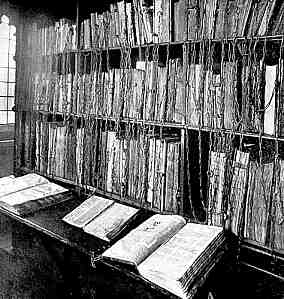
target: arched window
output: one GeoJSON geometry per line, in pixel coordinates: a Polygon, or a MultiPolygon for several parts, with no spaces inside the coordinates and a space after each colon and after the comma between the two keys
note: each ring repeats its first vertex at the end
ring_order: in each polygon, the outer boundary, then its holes
{"type": "Polygon", "coordinates": [[[10,124],[14,123],[14,112],[11,111],[14,105],[15,89],[15,77],[16,67],[14,58],[16,49],[16,27],[9,24],[10,19],[6,15],[2,15],[0,22],[0,124],[10,124]]]}

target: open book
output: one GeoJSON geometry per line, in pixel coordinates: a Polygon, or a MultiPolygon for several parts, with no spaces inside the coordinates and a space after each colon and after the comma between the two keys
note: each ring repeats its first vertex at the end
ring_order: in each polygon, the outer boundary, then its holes
{"type": "Polygon", "coordinates": [[[109,242],[115,239],[122,231],[138,214],[139,210],[135,208],[120,204],[116,203],[112,200],[97,196],[94,195],[87,199],[79,206],[64,217],[63,220],[69,224],[82,229],[87,233],[106,241],[109,242]]]}
{"type": "Polygon", "coordinates": [[[187,223],[183,217],[175,215],[154,215],[140,225],[123,238],[121,239],[103,253],[102,258],[107,260],[130,264],[134,265],[142,276],[151,282],[182,298],[188,298],[188,293],[190,288],[196,277],[201,277],[213,260],[225,239],[222,228],[218,227],[191,223],[187,223]]]}
{"type": "Polygon", "coordinates": [[[72,193],[65,188],[61,186],[54,183],[50,182],[45,178],[39,175],[35,174],[28,174],[23,176],[15,178],[11,176],[0,178],[0,205],[5,208],[19,215],[23,216],[34,212],[47,207],[60,203],[69,199],[72,197],[72,193]]]}

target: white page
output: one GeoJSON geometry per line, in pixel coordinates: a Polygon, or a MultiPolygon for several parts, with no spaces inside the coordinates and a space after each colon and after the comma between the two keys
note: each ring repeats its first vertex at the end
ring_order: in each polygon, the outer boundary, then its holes
{"type": "Polygon", "coordinates": [[[185,221],[183,217],[176,215],[154,215],[148,219],[136,228],[132,230],[129,234],[117,242],[111,247],[104,252],[102,256],[122,261],[136,265],[138,265],[150,254],[166,241],[182,227],[185,225],[185,221]]]}
{"type": "Polygon", "coordinates": [[[93,219],[97,216],[114,203],[114,201],[106,198],[100,197],[94,195],[90,197],[86,200],[80,205],[64,217],[63,220],[64,221],[70,224],[81,228],[83,227],[93,219]]]}
{"type": "Polygon", "coordinates": [[[141,275],[152,282],[183,298],[184,296],[181,286],[178,281],[183,275],[193,264],[209,245],[223,230],[222,228],[218,227],[198,224],[188,223],[167,242],[162,245],[155,251],[144,261],[137,267],[141,275]]]}
{"type": "Polygon", "coordinates": [[[5,185],[1,185],[0,192],[0,197],[2,197],[6,195],[11,193],[20,191],[21,190],[26,189],[33,186],[44,184],[49,182],[47,179],[39,175],[32,173],[33,174],[29,174],[19,177],[18,177],[12,180],[6,184],[5,185]]]}
{"type": "Polygon", "coordinates": [[[110,241],[107,235],[115,230],[119,229],[132,217],[138,212],[138,209],[117,203],[115,203],[107,209],[97,217],[84,227],[84,231],[90,234],[102,239],[106,241],[110,241]]]}
{"type": "Polygon", "coordinates": [[[67,189],[62,187],[59,185],[49,182],[48,183],[40,185],[38,185],[33,187],[9,194],[0,198],[0,201],[12,206],[24,203],[30,201],[35,200],[49,196],[58,194],[64,192],[68,191],[67,189]]]}

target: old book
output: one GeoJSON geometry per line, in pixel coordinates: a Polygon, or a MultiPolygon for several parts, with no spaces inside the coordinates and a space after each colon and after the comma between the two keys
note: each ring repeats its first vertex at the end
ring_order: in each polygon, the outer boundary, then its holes
{"type": "Polygon", "coordinates": [[[45,197],[40,198],[28,201],[24,203],[14,205],[14,206],[3,204],[3,206],[7,209],[20,216],[26,216],[32,214],[41,210],[47,209],[54,206],[61,204],[67,201],[75,199],[77,197],[71,191],[67,191],[65,192],[59,193],[52,195],[48,195],[45,197]]]}
{"type": "Polygon", "coordinates": [[[111,247],[102,254],[103,259],[133,265],[142,276],[151,282],[165,289],[181,298],[187,298],[187,292],[192,284],[198,273],[203,273],[206,266],[214,257],[217,250],[221,247],[224,242],[223,230],[216,227],[189,223],[187,224],[183,217],[175,215],[154,215],[133,230],[123,238],[118,241],[111,247]]]}
{"type": "Polygon", "coordinates": [[[271,230],[270,237],[271,235],[270,244],[274,248],[278,250],[284,250],[284,212],[283,208],[284,202],[283,203],[284,181],[284,160],[279,160],[276,165],[275,168],[276,173],[275,176],[274,195],[272,205],[271,230]]]}
{"type": "Polygon", "coordinates": [[[192,64],[187,68],[187,72],[186,74],[188,83],[189,83],[186,87],[186,99],[187,99],[185,116],[186,114],[186,122],[194,127],[198,127],[202,122],[202,113],[203,99],[200,92],[203,87],[204,82],[203,79],[203,69],[202,65],[198,64],[192,64]]]}
{"type": "Polygon", "coordinates": [[[134,32],[133,15],[133,4],[128,2],[126,2],[126,18],[127,36],[127,41],[130,46],[132,46],[136,45],[136,41],[134,32]]]}
{"type": "MultiPolygon", "coordinates": [[[[8,177],[5,179],[7,182],[6,187],[10,186],[10,192],[5,194],[3,192],[0,198],[0,205],[6,209],[16,214],[21,215],[26,215],[28,214],[64,201],[70,199],[70,195],[68,190],[54,183],[50,182],[44,178],[34,174],[29,174],[24,176],[16,178],[12,178],[8,177]],[[15,187],[11,189],[11,183],[15,187]]],[[[0,180],[0,184],[4,190],[4,188],[0,180]]]]}
{"type": "Polygon", "coordinates": [[[217,0],[205,0],[203,4],[204,5],[203,9],[202,20],[201,37],[207,39],[213,39],[214,37],[215,22],[216,18],[217,6],[217,0]]]}
{"type": "Polygon", "coordinates": [[[280,61],[279,59],[278,72],[278,76],[277,80],[279,81],[279,89],[278,87],[279,99],[278,104],[279,106],[277,110],[278,112],[278,116],[275,120],[278,118],[277,125],[278,132],[279,136],[284,136],[284,84],[283,86],[284,80],[284,61],[282,58],[280,61]]]}
{"type": "Polygon", "coordinates": [[[270,21],[276,1],[276,0],[269,1],[263,0],[259,0],[261,1],[258,1],[253,4],[252,13],[249,23],[248,32],[248,36],[260,36],[266,34],[267,29],[270,21]]]}
{"type": "Polygon", "coordinates": [[[121,194],[122,190],[122,178],[123,174],[122,173],[124,169],[125,168],[122,168],[123,159],[122,154],[122,144],[123,140],[118,139],[115,132],[108,132],[107,146],[107,150],[106,154],[108,159],[107,162],[107,190],[108,192],[112,192],[116,194],[121,194]]]}
{"type": "Polygon", "coordinates": [[[143,100],[144,105],[143,114],[143,118],[149,120],[154,120],[155,101],[156,97],[155,90],[157,83],[157,70],[158,66],[156,61],[148,61],[146,64],[145,72],[146,72],[145,76],[144,93],[144,102],[143,100]]]}
{"type": "Polygon", "coordinates": [[[231,231],[235,234],[240,236],[242,227],[244,220],[243,218],[245,205],[245,198],[247,186],[248,172],[249,157],[249,153],[242,152],[237,150],[233,163],[232,178],[228,206],[228,214],[230,215],[231,227],[231,231]]]}
{"type": "Polygon", "coordinates": [[[93,195],[87,199],[80,205],[65,216],[62,220],[67,223],[71,225],[75,226],[79,228],[82,228],[104,211],[110,206],[114,204],[114,201],[112,200],[97,196],[93,195]]]}
{"type": "Polygon", "coordinates": [[[184,90],[185,86],[183,78],[183,67],[181,59],[169,59],[169,68],[168,72],[169,72],[167,88],[167,92],[166,115],[166,120],[171,122],[171,121],[179,123],[183,122],[185,118],[185,107],[186,105],[184,99],[184,90]]]}
{"type": "Polygon", "coordinates": [[[265,91],[264,108],[265,106],[264,115],[264,128],[263,132],[271,135],[275,134],[275,111],[276,99],[277,69],[278,69],[277,65],[270,66],[266,65],[265,68],[265,91]]]}
{"type": "Polygon", "coordinates": [[[188,7],[187,8],[188,12],[186,20],[187,32],[187,34],[186,39],[189,40],[197,39],[199,37],[200,31],[200,21],[201,23],[200,16],[200,1],[196,0],[190,0],[186,3],[188,3],[188,7]]]}
{"type": "Polygon", "coordinates": [[[115,204],[111,205],[95,218],[85,226],[82,228],[85,232],[108,242],[109,242],[116,238],[122,231],[135,217],[138,214],[139,210],[135,208],[117,203],[113,203],[115,204]]]}
{"type": "Polygon", "coordinates": [[[235,1],[233,0],[229,0],[227,4],[227,12],[226,21],[225,36],[229,38],[236,37],[240,37],[245,36],[246,30],[248,25],[248,21],[249,17],[252,7],[253,0],[239,0],[235,1]]]}
{"type": "MultiPolygon", "coordinates": [[[[157,209],[161,211],[166,210],[177,209],[176,196],[177,188],[176,183],[178,182],[173,182],[174,178],[177,179],[176,174],[179,159],[174,161],[170,161],[172,148],[175,147],[179,148],[180,143],[181,142],[174,138],[166,138],[160,139],[155,137],[150,139],[149,143],[148,178],[147,201],[152,207],[157,209]],[[175,188],[171,193],[170,188],[175,188]],[[167,163],[169,163],[169,167],[167,167],[167,163]],[[164,196],[167,194],[167,197],[164,196]]],[[[177,156],[178,152],[174,155],[177,156]]]]}
{"type": "Polygon", "coordinates": [[[154,119],[158,121],[163,121],[165,118],[166,108],[166,104],[167,84],[167,78],[168,80],[167,72],[167,68],[162,66],[159,66],[157,70],[157,86],[155,98],[154,119]]]}
{"type": "Polygon", "coordinates": [[[224,223],[224,214],[225,210],[224,201],[225,177],[226,169],[226,162],[227,160],[226,153],[211,151],[210,155],[209,174],[208,182],[209,180],[208,192],[208,224],[213,225],[222,226],[224,223]]]}
{"type": "Polygon", "coordinates": [[[203,109],[203,126],[211,128],[220,128],[221,126],[222,119],[220,119],[221,111],[222,107],[221,86],[221,78],[220,74],[216,74],[211,70],[207,70],[206,72],[204,86],[203,109]]]}
{"type": "Polygon", "coordinates": [[[173,24],[174,31],[173,32],[174,37],[174,41],[184,41],[186,38],[187,33],[186,6],[186,0],[176,0],[178,1],[174,1],[173,8],[174,23],[173,24]]]}
{"type": "Polygon", "coordinates": [[[219,127],[223,127],[223,126],[227,129],[237,129],[239,121],[239,105],[237,96],[234,85],[237,79],[237,64],[234,62],[225,62],[223,66],[222,80],[224,80],[224,98],[221,99],[220,105],[217,111],[220,113],[220,118],[219,127]]]}
{"type": "Polygon", "coordinates": [[[177,199],[179,188],[179,163],[177,162],[180,158],[180,143],[169,143],[168,146],[166,156],[167,154],[166,160],[165,183],[165,193],[163,207],[164,211],[173,213],[177,214],[179,212],[178,199],[177,199]]]}
{"type": "Polygon", "coordinates": [[[118,3],[117,1],[118,15],[120,31],[120,35],[118,36],[120,40],[120,45],[124,45],[126,43],[127,39],[127,27],[126,20],[125,1],[119,1],[118,3]]]}
{"type": "Polygon", "coordinates": [[[139,6],[141,13],[142,17],[141,20],[141,24],[143,35],[144,42],[145,44],[153,42],[153,8],[149,7],[146,1],[144,0],[138,0],[138,2],[140,2],[139,6]]]}
{"type": "Polygon", "coordinates": [[[267,1],[267,2],[264,14],[260,23],[260,25],[258,31],[258,35],[261,36],[266,35],[268,31],[269,27],[270,22],[271,24],[271,19],[273,14],[276,3],[276,0],[270,0],[272,1],[267,1]]]}
{"type": "Polygon", "coordinates": [[[130,112],[129,117],[136,119],[140,119],[142,118],[143,108],[143,86],[145,79],[145,70],[137,67],[133,71],[132,90],[133,90],[132,97],[132,105],[130,112]]]}
{"type": "Polygon", "coordinates": [[[128,154],[129,152],[128,165],[128,173],[127,182],[128,180],[127,192],[128,196],[133,200],[142,203],[145,198],[145,180],[147,176],[146,164],[147,160],[146,145],[147,147],[147,138],[140,133],[136,138],[132,137],[129,141],[129,147],[128,154]]]}
{"type": "Polygon", "coordinates": [[[216,15],[215,30],[214,37],[217,39],[221,39],[225,37],[226,25],[226,24],[227,4],[228,0],[218,0],[217,5],[216,15]]]}
{"type": "Polygon", "coordinates": [[[272,183],[273,176],[274,166],[273,162],[262,164],[261,165],[257,162],[251,160],[249,168],[248,188],[247,192],[245,212],[244,237],[249,239],[260,243],[264,245],[266,241],[268,224],[270,201],[271,201],[272,183]]]}
{"type": "Polygon", "coordinates": [[[28,189],[32,187],[42,185],[48,183],[48,180],[44,177],[33,173],[22,176],[13,179],[12,180],[10,176],[4,179],[3,177],[2,181],[3,183],[6,182],[6,183],[2,185],[0,180],[1,187],[0,194],[0,198],[1,198],[10,194],[18,192],[22,190],[28,189]]]}
{"type": "Polygon", "coordinates": [[[154,3],[154,10],[153,31],[153,42],[159,43],[164,42],[169,42],[170,40],[171,18],[171,5],[170,0],[155,0],[154,3]]]}
{"type": "Polygon", "coordinates": [[[271,25],[270,26],[268,35],[279,35],[283,33],[284,31],[284,3],[279,3],[281,2],[280,0],[278,4],[277,2],[276,4],[274,16],[274,18],[271,25]]]}
{"type": "Polygon", "coordinates": [[[256,61],[251,62],[247,60],[242,67],[242,107],[241,111],[243,122],[242,120],[242,124],[244,131],[259,132],[263,125],[262,114],[258,113],[259,110],[263,109],[264,96],[262,87],[264,83],[263,68],[263,63],[256,61]]]}
{"type": "Polygon", "coordinates": [[[135,0],[133,1],[134,19],[134,27],[137,44],[138,45],[139,45],[143,44],[144,40],[143,38],[142,21],[142,12],[139,0],[135,0]]]}

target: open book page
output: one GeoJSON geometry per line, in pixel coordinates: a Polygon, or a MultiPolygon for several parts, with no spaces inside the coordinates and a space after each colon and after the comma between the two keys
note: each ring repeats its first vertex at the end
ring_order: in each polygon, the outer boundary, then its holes
{"type": "Polygon", "coordinates": [[[44,184],[40,185],[37,185],[33,187],[9,194],[0,198],[0,202],[3,202],[11,206],[17,205],[30,201],[35,200],[49,196],[58,194],[64,192],[69,191],[59,185],[49,182],[44,184]]]}
{"type": "Polygon", "coordinates": [[[4,196],[8,194],[16,192],[35,186],[47,183],[49,182],[47,179],[39,175],[35,174],[31,173],[33,174],[29,174],[19,177],[18,177],[12,180],[6,184],[1,186],[0,195],[0,197],[4,196]]]}
{"type": "Polygon", "coordinates": [[[12,181],[16,178],[12,175],[8,176],[0,178],[0,186],[2,190],[2,187],[12,182],[14,182],[12,181]]]}
{"type": "Polygon", "coordinates": [[[129,234],[117,242],[111,247],[104,252],[102,256],[108,258],[115,259],[124,262],[133,264],[137,266],[162,244],[168,240],[178,231],[185,225],[185,221],[183,217],[175,215],[158,215],[158,214],[151,217],[144,222],[136,228],[132,230],[129,234]]]}
{"type": "Polygon", "coordinates": [[[194,263],[216,237],[222,232],[222,228],[218,227],[198,224],[188,223],[169,240],[152,253],[149,257],[138,266],[138,269],[141,275],[150,281],[164,288],[182,298],[186,298],[180,283],[178,281],[194,263]]]}
{"type": "Polygon", "coordinates": [[[64,221],[70,224],[80,228],[84,227],[87,224],[114,203],[114,201],[112,200],[101,197],[95,196],[91,196],[80,205],[64,217],[63,220],[64,221]]]}
{"type": "Polygon", "coordinates": [[[119,232],[124,226],[139,210],[135,208],[124,205],[118,203],[114,203],[102,213],[99,215],[83,228],[85,232],[107,241],[111,241],[115,237],[114,232],[119,232]]]}

